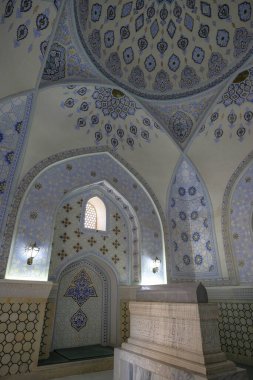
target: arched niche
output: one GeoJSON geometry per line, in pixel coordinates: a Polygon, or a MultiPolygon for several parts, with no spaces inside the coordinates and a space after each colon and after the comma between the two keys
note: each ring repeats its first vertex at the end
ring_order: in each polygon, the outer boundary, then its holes
{"type": "Polygon", "coordinates": [[[132,283],[138,283],[140,280],[140,264],[141,260],[140,253],[142,244],[141,239],[139,222],[135,211],[126,199],[120,193],[105,181],[101,181],[75,190],[65,195],[58,207],[55,214],[54,231],[52,241],[52,248],[49,271],[49,280],[55,281],[58,273],[70,259],[80,258],[88,252],[92,252],[94,256],[102,257],[107,263],[113,267],[118,274],[120,284],[128,285],[132,283]],[[95,198],[99,199],[106,210],[107,226],[106,230],[87,229],[84,225],[86,205],[89,200],[95,198]]]}
{"type": "Polygon", "coordinates": [[[96,256],[88,252],[78,259],[73,258],[66,263],[65,267],[62,267],[57,276],[56,280],[59,285],[56,297],[56,311],[54,321],[53,335],[51,348],[52,350],[62,348],[83,346],[97,344],[115,346],[119,343],[120,336],[119,331],[119,323],[118,278],[115,269],[106,262],[103,258],[96,256]],[[73,289],[77,289],[77,292],[72,292],[73,289]]]}
{"type": "Polygon", "coordinates": [[[196,279],[207,280],[218,278],[220,272],[215,239],[212,222],[212,208],[208,193],[202,180],[191,161],[183,157],[179,163],[175,170],[169,192],[168,199],[169,244],[171,255],[171,259],[172,277],[175,279],[192,280],[196,279]]]}
{"type": "Polygon", "coordinates": [[[253,250],[253,200],[253,150],[239,165],[231,177],[227,185],[223,198],[222,219],[224,246],[229,277],[230,282],[234,284],[253,284],[253,258],[252,254],[253,250]]]}
{"type": "Polygon", "coordinates": [[[59,154],[48,158],[40,163],[29,172],[25,177],[17,191],[6,232],[3,247],[5,258],[10,253],[5,277],[9,279],[38,280],[47,281],[55,216],[57,208],[66,194],[79,188],[103,181],[113,183],[113,187],[128,201],[135,211],[139,221],[142,245],[141,252],[141,283],[166,283],[166,269],[163,230],[161,219],[162,212],[159,206],[159,213],[156,205],[150,195],[137,177],[137,173],[133,174],[125,167],[107,152],[92,154],[83,154],[87,151],[80,149],[59,154]],[[27,266],[26,261],[25,248],[32,239],[41,249],[33,265],[27,266]],[[154,256],[159,256],[162,265],[158,274],[153,274],[151,267],[154,256]],[[15,226],[12,221],[16,221],[15,226]]]}

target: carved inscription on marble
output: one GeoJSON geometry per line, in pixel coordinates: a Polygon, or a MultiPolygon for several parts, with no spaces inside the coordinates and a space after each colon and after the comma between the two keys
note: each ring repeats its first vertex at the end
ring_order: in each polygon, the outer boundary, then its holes
{"type": "Polygon", "coordinates": [[[202,321],[201,324],[202,337],[204,353],[210,353],[217,352],[221,351],[221,347],[220,343],[218,326],[216,321],[202,321]]]}
{"type": "Polygon", "coordinates": [[[217,304],[173,304],[163,303],[141,302],[130,302],[130,324],[131,338],[161,345],[186,351],[190,351],[196,353],[211,353],[220,351],[220,346],[217,321],[217,304]]]}
{"type": "Polygon", "coordinates": [[[132,338],[138,339],[162,345],[180,349],[181,348],[196,352],[202,352],[201,337],[201,333],[198,323],[191,321],[191,323],[185,320],[173,318],[159,318],[138,316],[134,315],[131,319],[131,325],[130,329],[132,338]]]}

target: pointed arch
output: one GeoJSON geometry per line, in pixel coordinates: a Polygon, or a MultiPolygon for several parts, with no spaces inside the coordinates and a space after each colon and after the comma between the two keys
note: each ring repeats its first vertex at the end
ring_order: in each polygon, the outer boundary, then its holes
{"type": "Polygon", "coordinates": [[[175,171],[170,189],[168,204],[169,243],[171,255],[171,263],[172,277],[188,280],[193,279],[215,279],[219,277],[219,265],[217,257],[217,253],[216,244],[212,222],[212,208],[208,193],[204,184],[199,174],[190,160],[183,158],[179,163],[175,171]]]}
{"type": "Polygon", "coordinates": [[[253,246],[253,167],[253,150],[239,165],[231,177],[224,193],[222,211],[222,221],[224,246],[230,282],[233,284],[252,284],[253,280],[253,258],[252,254],[253,246]]]}
{"type": "Polygon", "coordinates": [[[141,258],[140,254],[141,246],[141,234],[139,221],[136,212],[124,197],[114,188],[108,182],[104,181],[83,187],[67,194],[59,205],[55,214],[54,231],[52,239],[52,248],[50,260],[49,275],[49,281],[56,281],[58,270],[68,262],[74,258],[81,258],[87,251],[92,252],[93,256],[103,257],[108,265],[112,265],[118,274],[120,283],[126,285],[132,283],[139,283],[141,276],[140,270],[141,258]],[[84,228],[83,224],[86,206],[89,200],[96,197],[99,198],[105,205],[107,212],[107,230],[103,231],[84,228]]]}
{"type": "MultiPolygon", "coordinates": [[[[90,344],[95,341],[90,335],[90,329],[94,329],[94,335],[97,335],[100,344],[114,346],[120,344],[119,317],[119,291],[118,293],[119,279],[115,269],[106,262],[103,257],[96,256],[91,252],[87,252],[80,257],[77,257],[71,260],[59,270],[56,280],[58,287],[55,293],[57,307],[56,308],[52,346],[54,348],[66,342],[69,344],[69,338],[74,346],[82,346],[87,345],[87,339],[90,339],[90,344]],[[86,301],[70,296],[66,297],[66,290],[70,289],[67,282],[63,280],[67,277],[70,279],[74,277],[72,274],[83,275],[83,271],[88,275],[92,275],[93,279],[97,278],[97,286],[93,283],[97,292],[96,296],[90,300],[99,301],[100,311],[96,316],[96,324],[94,318],[94,311],[91,302],[85,303],[86,301]],[[80,311],[85,313],[87,318],[87,329],[80,329],[83,334],[79,335],[79,341],[74,342],[75,336],[75,331],[71,325],[71,319],[66,317],[66,299],[70,306],[67,311],[69,316],[75,312],[78,306],[80,311]],[[71,337],[65,338],[61,328],[65,325],[66,330],[72,330],[71,337]],[[61,307],[65,310],[63,316],[61,312],[61,307]],[[99,281],[101,284],[99,293],[98,289],[99,281]],[[80,345],[80,336],[83,342],[80,345]],[[84,330],[89,330],[88,335],[84,330]]],[[[79,284],[72,281],[69,285],[73,287],[73,285],[78,288],[78,298],[85,294],[85,287],[81,287],[79,284]]],[[[79,318],[76,323],[80,324],[79,318]]]]}
{"type": "MultiPolygon", "coordinates": [[[[8,262],[4,278],[13,279],[30,279],[47,281],[52,247],[53,229],[56,211],[66,195],[81,188],[105,181],[109,183],[115,178],[114,187],[118,193],[117,200],[122,203],[123,208],[129,211],[129,216],[132,220],[132,211],[123,201],[124,197],[136,212],[141,228],[141,239],[134,239],[134,246],[133,257],[138,256],[136,247],[141,244],[140,254],[141,260],[135,267],[135,273],[139,275],[137,280],[134,275],[134,282],[150,283],[150,264],[154,257],[154,251],[161,262],[161,268],[158,274],[152,277],[152,282],[158,284],[166,282],[166,266],[164,240],[164,233],[161,217],[163,213],[161,207],[157,208],[159,203],[154,195],[150,196],[148,184],[117,155],[117,159],[110,151],[92,153],[89,149],[82,148],[75,150],[71,150],[54,155],[42,161],[28,172],[17,190],[13,205],[6,228],[5,240],[1,246],[4,258],[8,262]],[[37,257],[36,265],[27,266],[27,260],[24,254],[28,236],[32,236],[40,248],[40,253],[37,257]],[[36,220],[30,219],[32,210],[36,210],[36,220]],[[38,204],[38,192],[45,201],[38,204]],[[144,223],[149,215],[150,224],[144,223]],[[157,237],[154,239],[149,239],[152,235],[157,237]],[[46,185],[50,181],[51,187],[46,185]],[[24,231],[24,222],[26,226],[24,231]],[[91,170],[93,167],[96,171],[91,170]]],[[[111,193],[111,189],[105,187],[106,192],[111,193]]],[[[2,272],[6,266],[1,266],[2,272]]]]}

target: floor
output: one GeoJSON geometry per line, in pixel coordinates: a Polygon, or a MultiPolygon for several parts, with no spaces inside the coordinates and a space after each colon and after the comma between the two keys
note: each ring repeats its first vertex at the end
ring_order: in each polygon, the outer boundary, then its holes
{"type": "Polygon", "coordinates": [[[55,380],[113,380],[113,372],[112,370],[110,371],[105,371],[93,373],[91,373],[79,375],[70,376],[62,378],[52,379],[55,380]]]}

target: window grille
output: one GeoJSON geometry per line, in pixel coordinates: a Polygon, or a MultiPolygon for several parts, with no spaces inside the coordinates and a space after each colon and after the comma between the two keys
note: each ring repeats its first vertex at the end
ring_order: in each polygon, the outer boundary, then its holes
{"type": "Polygon", "coordinates": [[[97,229],[97,213],[95,207],[89,202],[87,202],[85,212],[85,216],[84,227],[90,229],[97,229]]]}

